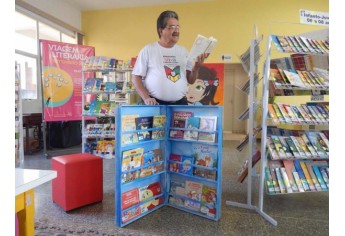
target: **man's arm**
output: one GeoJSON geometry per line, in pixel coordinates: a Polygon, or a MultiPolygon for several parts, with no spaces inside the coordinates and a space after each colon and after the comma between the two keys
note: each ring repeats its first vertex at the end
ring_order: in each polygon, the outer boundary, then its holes
{"type": "Polygon", "coordinates": [[[187,76],[187,80],[189,84],[193,84],[195,81],[197,77],[197,73],[200,67],[203,63],[205,59],[209,56],[209,53],[204,53],[197,57],[197,60],[194,65],[192,71],[187,70],[186,74],[187,76]]]}
{"type": "Polygon", "coordinates": [[[135,87],[137,92],[142,99],[146,105],[157,105],[159,104],[155,99],[150,97],[149,94],[142,81],[142,77],[141,76],[133,75],[132,77],[132,81],[135,87]]]}

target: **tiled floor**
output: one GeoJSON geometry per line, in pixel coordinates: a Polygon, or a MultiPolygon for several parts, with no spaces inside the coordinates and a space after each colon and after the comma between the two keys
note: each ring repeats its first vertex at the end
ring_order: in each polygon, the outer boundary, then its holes
{"type": "MultiPolygon", "coordinates": [[[[247,181],[241,184],[237,180],[237,172],[244,160],[246,151],[238,152],[235,148],[239,142],[224,141],[222,169],[223,176],[222,185],[222,196],[221,218],[219,223],[166,206],[120,229],[118,235],[131,235],[131,232],[141,232],[146,235],[256,235],[305,235],[320,236],[329,235],[329,192],[309,193],[302,193],[276,196],[264,195],[264,212],[276,220],[278,225],[274,226],[253,210],[230,206],[225,201],[232,201],[246,203],[247,199],[247,181]]],[[[115,181],[114,160],[104,160],[104,202],[90,205],[66,213],[51,200],[51,181],[35,189],[35,198],[36,210],[35,217],[36,221],[69,226],[88,225],[94,228],[111,229],[117,228],[114,222],[114,185],[115,181]]],[[[25,156],[23,168],[36,169],[51,169],[51,160],[46,158],[43,152],[32,155],[25,156]]],[[[50,156],[57,156],[63,154],[80,152],[81,146],[71,148],[47,151],[50,156]]],[[[258,202],[258,179],[254,177],[252,186],[254,193],[252,197],[253,202],[258,202]]]]}

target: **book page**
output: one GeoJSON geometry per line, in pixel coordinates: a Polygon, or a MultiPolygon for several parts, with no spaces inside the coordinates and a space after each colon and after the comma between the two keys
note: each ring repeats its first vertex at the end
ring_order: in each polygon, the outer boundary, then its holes
{"type": "Polygon", "coordinates": [[[206,37],[199,34],[198,34],[194,42],[191,50],[190,51],[188,58],[188,60],[194,62],[196,61],[198,56],[204,53],[210,53],[214,50],[213,49],[217,43],[217,40],[214,38],[213,37],[207,38],[206,37]]]}

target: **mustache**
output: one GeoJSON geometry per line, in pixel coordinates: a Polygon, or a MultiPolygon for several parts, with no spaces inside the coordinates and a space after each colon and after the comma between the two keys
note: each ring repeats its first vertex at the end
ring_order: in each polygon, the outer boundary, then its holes
{"type": "Polygon", "coordinates": [[[175,33],[173,33],[172,36],[179,36],[179,33],[177,32],[175,33]]]}

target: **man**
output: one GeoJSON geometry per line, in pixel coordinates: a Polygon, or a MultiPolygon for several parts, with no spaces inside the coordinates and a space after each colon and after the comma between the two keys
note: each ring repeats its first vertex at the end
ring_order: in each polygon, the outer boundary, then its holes
{"type": "Polygon", "coordinates": [[[146,45],[140,52],[136,61],[132,74],[132,80],[138,93],[146,105],[188,105],[186,97],[188,83],[193,84],[196,79],[197,70],[202,64],[208,54],[203,54],[198,57],[195,63],[187,61],[188,52],[184,47],[177,45],[179,38],[180,29],[178,16],[176,12],[172,11],[163,11],[157,19],[157,32],[159,37],[159,41],[146,45]]]}

